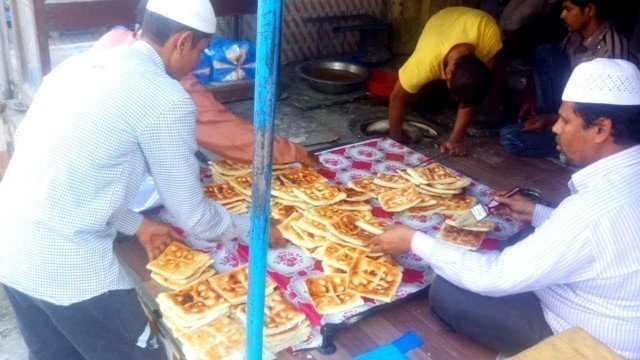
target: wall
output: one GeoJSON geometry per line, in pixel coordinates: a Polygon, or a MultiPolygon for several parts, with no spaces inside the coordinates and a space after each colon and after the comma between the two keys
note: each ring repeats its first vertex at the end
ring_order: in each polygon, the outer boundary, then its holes
{"type": "MultiPolygon", "coordinates": [[[[383,0],[284,0],[283,9],[283,19],[281,53],[281,59],[283,63],[337,53],[346,53],[358,50],[359,37],[356,33],[346,34],[333,34],[325,27],[321,27],[315,24],[309,24],[305,19],[309,17],[360,14],[364,13],[385,19],[387,15],[387,1],[383,0]]],[[[243,16],[242,23],[242,38],[255,42],[256,30],[256,15],[243,16]]],[[[218,27],[218,33],[222,36],[231,36],[233,32],[233,18],[229,17],[219,18],[218,27]]]]}
{"type": "Polygon", "coordinates": [[[412,53],[427,20],[434,14],[445,7],[465,5],[463,6],[477,7],[480,0],[389,0],[390,5],[389,14],[389,18],[393,25],[392,51],[396,54],[403,54],[408,55],[412,53]]]}

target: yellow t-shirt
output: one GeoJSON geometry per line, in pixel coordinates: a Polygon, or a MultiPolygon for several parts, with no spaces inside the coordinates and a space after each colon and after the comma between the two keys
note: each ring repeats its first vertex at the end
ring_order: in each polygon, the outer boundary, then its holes
{"type": "Polygon", "coordinates": [[[478,58],[486,63],[502,48],[501,33],[494,18],[481,10],[465,7],[449,7],[438,12],[429,19],[424,28],[414,52],[400,70],[399,75],[400,83],[405,90],[411,93],[415,93],[424,85],[434,80],[445,79],[443,64],[443,59],[453,46],[462,43],[467,43],[475,46],[475,53],[478,58]]]}

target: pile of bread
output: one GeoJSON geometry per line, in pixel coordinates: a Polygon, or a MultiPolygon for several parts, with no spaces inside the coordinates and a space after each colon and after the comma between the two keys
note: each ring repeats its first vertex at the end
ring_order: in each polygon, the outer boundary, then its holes
{"type": "MultiPolygon", "coordinates": [[[[274,167],[274,177],[272,181],[272,217],[283,222],[278,226],[284,236],[310,256],[322,261],[325,277],[307,279],[306,284],[317,311],[326,314],[344,311],[362,304],[362,296],[384,301],[392,301],[402,277],[402,267],[390,256],[373,251],[371,237],[381,233],[389,224],[374,217],[371,212],[372,207],[368,200],[377,199],[382,209],[388,212],[403,212],[413,216],[437,214],[456,215],[466,212],[477,203],[475,197],[464,195],[463,189],[471,183],[468,179],[459,177],[438,163],[399,171],[395,174],[381,174],[352,181],[345,186],[330,184],[328,179],[308,167],[295,167],[288,164],[274,167]],[[370,278],[365,271],[376,274],[377,278],[370,278]]],[[[227,160],[210,162],[216,184],[208,185],[208,189],[216,189],[215,194],[235,194],[211,198],[226,205],[232,199],[249,196],[251,192],[251,165],[235,163],[227,160]]],[[[469,236],[449,236],[453,231],[448,231],[440,239],[464,246],[469,236]]]]}
{"type": "MultiPolygon", "coordinates": [[[[345,210],[371,210],[371,205],[365,202],[372,198],[377,198],[383,210],[390,212],[405,212],[410,215],[429,215],[434,214],[455,215],[465,212],[476,204],[475,197],[462,195],[463,189],[470,184],[470,180],[458,177],[448,169],[438,164],[400,170],[395,174],[381,174],[349,182],[347,187],[329,184],[327,179],[307,167],[294,168],[293,164],[274,165],[272,191],[273,203],[281,206],[293,206],[300,210],[305,210],[314,206],[331,205],[336,209],[345,210]]],[[[209,197],[222,204],[231,211],[238,213],[247,212],[251,199],[251,165],[238,163],[226,160],[209,162],[215,184],[205,186],[205,192],[209,197]]]]}
{"type": "Polygon", "coordinates": [[[446,215],[455,215],[465,212],[476,204],[476,198],[463,195],[463,189],[470,184],[470,180],[458,177],[448,169],[438,164],[431,165],[403,170],[398,170],[396,174],[380,174],[376,177],[369,177],[349,182],[349,187],[366,192],[378,199],[382,208],[389,212],[399,212],[404,211],[410,215],[430,215],[438,213],[446,215]]]}
{"type": "MultiPolygon", "coordinates": [[[[184,352],[191,359],[218,359],[243,358],[245,353],[246,339],[246,305],[248,290],[248,267],[244,266],[232,271],[198,280],[171,292],[160,293],[156,299],[165,324],[182,343],[184,352]]],[[[276,284],[267,277],[266,288],[264,340],[267,350],[274,354],[283,349],[296,345],[307,338],[311,331],[311,327],[305,315],[288,302],[279,291],[275,290],[276,284]]],[[[147,267],[168,277],[174,272],[179,274],[192,273],[201,266],[206,255],[174,242],[156,259],[149,263],[147,267]]]]}
{"type": "MultiPolygon", "coordinates": [[[[238,214],[246,213],[250,209],[252,185],[251,179],[252,175],[252,166],[249,164],[240,163],[227,160],[209,161],[209,166],[212,173],[212,179],[215,185],[205,185],[204,190],[206,196],[221,204],[229,211],[238,214]]],[[[277,178],[278,175],[293,170],[294,164],[273,165],[273,175],[277,178]]]]}
{"type": "Polygon", "coordinates": [[[162,255],[147,265],[147,267],[151,272],[151,277],[157,282],[164,286],[175,290],[179,289],[199,280],[207,279],[215,274],[215,270],[211,266],[214,261],[206,254],[191,249],[185,245],[178,242],[172,242],[165,250],[162,255]]]}

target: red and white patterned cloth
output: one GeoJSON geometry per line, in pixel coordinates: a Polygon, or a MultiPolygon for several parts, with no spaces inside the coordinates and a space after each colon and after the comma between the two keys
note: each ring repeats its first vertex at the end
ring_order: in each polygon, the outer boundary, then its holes
{"type": "MultiPolygon", "coordinates": [[[[319,154],[320,160],[330,170],[320,172],[333,183],[344,184],[352,180],[381,173],[395,173],[397,169],[403,169],[425,165],[431,163],[430,159],[388,138],[382,138],[358,143],[325,151],[319,154]]],[[[267,261],[269,275],[296,306],[308,316],[312,324],[316,327],[311,337],[294,349],[306,349],[320,346],[322,339],[318,328],[327,323],[340,323],[351,317],[382,303],[381,301],[366,299],[364,305],[337,315],[321,315],[316,312],[305,288],[304,279],[324,274],[320,261],[311,258],[294,245],[290,245],[284,248],[269,250],[267,261]]],[[[404,268],[403,279],[394,299],[399,299],[424,288],[433,281],[435,274],[426,261],[411,252],[394,257],[404,268]]],[[[215,259],[214,267],[220,272],[227,271],[247,262],[248,256],[248,238],[216,244],[211,256],[215,259]]],[[[400,213],[389,213],[382,210],[377,200],[372,200],[373,213],[376,217],[398,223],[402,223],[433,236],[437,235],[444,220],[443,215],[419,216],[411,216],[400,213]]],[[[523,223],[507,217],[491,216],[488,220],[495,222],[496,226],[493,232],[489,233],[483,244],[483,250],[496,250],[500,240],[506,240],[525,228],[523,223]]],[[[491,197],[496,191],[473,180],[467,190],[467,194],[474,196],[482,203],[488,203],[491,197]]],[[[170,222],[170,216],[164,212],[164,218],[170,222]]],[[[459,178],[465,176],[453,170],[459,178]]]]}

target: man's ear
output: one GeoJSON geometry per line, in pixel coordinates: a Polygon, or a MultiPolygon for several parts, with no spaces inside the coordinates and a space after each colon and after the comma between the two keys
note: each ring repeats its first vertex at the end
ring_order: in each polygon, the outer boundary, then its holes
{"type": "Polygon", "coordinates": [[[597,119],[591,127],[594,131],[594,141],[597,143],[604,143],[607,139],[612,138],[612,140],[614,135],[613,132],[613,124],[611,120],[607,118],[602,117],[597,119]]]}
{"type": "Polygon", "coordinates": [[[185,31],[176,35],[177,37],[176,46],[176,50],[177,50],[179,54],[181,54],[185,51],[191,49],[193,46],[193,33],[190,31],[185,31]]]}
{"type": "Polygon", "coordinates": [[[595,5],[589,2],[584,10],[584,14],[587,15],[589,15],[591,17],[595,17],[597,9],[595,5]]]}
{"type": "Polygon", "coordinates": [[[450,81],[452,77],[455,70],[455,64],[449,64],[445,69],[445,77],[447,81],[450,81]]]}

